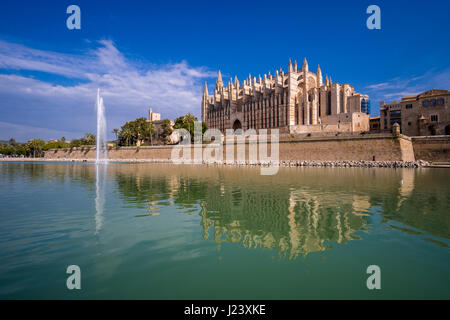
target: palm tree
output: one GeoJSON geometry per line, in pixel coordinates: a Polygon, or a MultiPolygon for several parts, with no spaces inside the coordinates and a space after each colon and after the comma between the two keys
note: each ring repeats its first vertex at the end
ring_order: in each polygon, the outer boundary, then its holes
{"type": "Polygon", "coordinates": [[[153,144],[152,138],[155,133],[155,128],[153,124],[154,123],[148,122],[148,129],[147,127],[148,132],[147,134],[149,135],[151,144],[152,146],[153,144]]]}
{"type": "Polygon", "coordinates": [[[124,127],[120,133],[121,137],[123,137],[125,140],[128,147],[130,144],[130,138],[131,140],[134,136],[134,132],[129,127],[124,127]]]}
{"type": "Polygon", "coordinates": [[[187,125],[189,131],[190,131],[192,135],[194,131],[194,122],[199,120],[191,113],[189,113],[184,116],[184,121],[187,125]]]}
{"type": "Polygon", "coordinates": [[[118,128],[114,128],[112,131],[113,135],[114,133],[116,137],[116,143],[118,146],[118,140],[119,130],[118,128]]]}
{"type": "Polygon", "coordinates": [[[94,134],[90,133],[86,133],[84,137],[85,141],[87,145],[95,145],[96,143],[96,136],[94,134]]]}
{"type": "Polygon", "coordinates": [[[173,130],[170,120],[166,119],[164,119],[161,123],[162,133],[161,131],[161,136],[164,140],[164,143],[166,143],[169,136],[172,134],[173,130]]]}
{"type": "Polygon", "coordinates": [[[10,144],[8,145],[15,146],[17,145],[17,142],[14,140],[16,139],[10,138],[8,142],[10,144]]]}
{"type": "Polygon", "coordinates": [[[28,149],[33,152],[33,158],[37,157],[36,156],[36,153],[39,157],[41,155],[42,149],[46,142],[40,139],[33,139],[29,141],[28,140],[27,145],[28,149]]]}

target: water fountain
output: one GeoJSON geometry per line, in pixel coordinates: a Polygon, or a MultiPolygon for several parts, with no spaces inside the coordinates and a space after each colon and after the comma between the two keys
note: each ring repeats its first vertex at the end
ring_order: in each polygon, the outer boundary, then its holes
{"type": "Polygon", "coordinates": [[[96,104],[97,114],[97,124],[96,147],[96,163],[98,164],[102,162],[104,163],[107,162],[107,138],[106,134],[107,130],[106,127],[105,110],[104,106],[103,99],[100,95],[100,89],[98,89],[97,96],[96,104]]]}
{"type": "Polygon", "coordinates": [[[96,212],[95,217],[96,229],[95,233],[97,234],[101,229],[103,221],[103,214],[105,202],[105,191],[107,163],[107,145],[105,109],[102,97],[100,95],[100,89],[98,89],[96,102],[97,118],[96,150],[96,193],[95,204],[96,212]]]}

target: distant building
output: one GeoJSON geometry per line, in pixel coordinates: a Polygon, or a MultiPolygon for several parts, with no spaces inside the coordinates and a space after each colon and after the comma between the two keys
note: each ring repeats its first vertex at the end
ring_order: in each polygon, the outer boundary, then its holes
{"type": "Polygon", "coordinates": [[[334,132],[354,132],[369,131],[369,119],[370,109],[369,96],[357,93],[351,85],[334,83],[327,76],[323,83],[322,72],[319,65],[316,72],[310,72],[306,57],[300,70],[296,61],[292,64],[290,59],[287,74],[281,69],[272,76],[270,72],[262,77],[249,77],[240,83],[237,78],[224,85],[220,71],[219,71],[213,96],[209,96],[208,89],[205,83],[201,107],[202,121],[206,122],[209,128],[216,128],[223,132],[227,129],[257,129],[276,128],[285,133],[334,132]]]}
{"type": "Polygon", "coordinates": [[[369,119],[370,127],[370,131],[373,132],[380,132],[381,128],[380,116],[376,117],[373,117],[369,119]]]}
{"type": "Polygon", "coordinates": [[[380,123],[383,130],[390,131],[394,123],[400,124],[401,133],[410,136],[445,135],[450,134],[450,112],[449,105],[450,91],[446,90],[441,90],[433,89],[414,96],[408,96],[402,97],[400,102],[396,101],[387,105],[383,100],[380,104],[380,123]]]}
{"type": "MultiPolygon", "coordinates": [[[[160,137],[161,133],[163,132],[162,123],[165,120],[161,120],[161,115],[160,113],[156,113],[152,111],[152,107],[149,110],[149,118],[147,121],[152,123],[154,125],[156,133],[156,140],[161,140],[160,137]]],[[[178,141],[176,136],[169,138],[169,143],[174,143],[178,141]]],[[[174,122],[170,120],[170,126],[173,130],[174,122]]]]}
{"type": "Polygon", "coordinates": [[[152,122],[158,121],[161,120],[161,115],[160,113],[156,113],[152,111],[152,108],[150,108],[149,111],[149,121],[152,122]]]}

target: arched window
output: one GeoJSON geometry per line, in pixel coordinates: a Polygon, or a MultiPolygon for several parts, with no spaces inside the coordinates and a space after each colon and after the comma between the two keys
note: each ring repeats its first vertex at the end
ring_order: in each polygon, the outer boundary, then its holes
{"type": "Polygon", "coordinates": [[[437,105],[436,104],[436,99],[431,99],[430,101],[430,105],[433,106],[437,105]]]}

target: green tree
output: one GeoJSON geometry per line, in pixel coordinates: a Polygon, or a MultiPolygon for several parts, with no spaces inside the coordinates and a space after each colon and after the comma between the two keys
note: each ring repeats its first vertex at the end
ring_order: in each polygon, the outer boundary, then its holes
{"type": "Polygon", "coordinates": [[[15,149],[11,145],[4,143],[3,142],[0,146],[0,154],[7,155],[11,155],[15,154],[15,149]]]}
{"type": "Polygon", "coordinates": [[[118,128],[114,128],[112,131],[113,135],[114,134],[116,138],[116,142],[118,145],[118,138],[120,130],[118,128]]]}
{"type": "Polygon", "coordinates": [[[130,125],[129,126],[128,123],[123,126],[119,136],[121,145],[131,146],[130,145],[130,143],[133,141],[134,137],[134,132],[130,125]]]}
{"type": "Polygon", "coordinates": [[[61,147],[61,143],[58,141],[51,141],[53,142],[48,142],[44,145],[42,149],[45,151],[52,149],[62,148],[61,147]]]}
{"type": "Polygon", "coordinates": [[[81,139],[72,139],[69,145],[70,148],[77,147],[81,147],[83,144],[83,140],[81,139]]]}
{"type": "Polygon", "coordinates": [[[34,158],[37,156],[42,156],[42,154],[43,148],[46,143],[44,140],[38,139],[32,139],[27,142],[27,146],[30,153],[31,154],[33,155],[33,159],[34,158]]]}
{"type": "Polygon", "coordinates": [[[152,138],[155,133],[154,125],[146,119],[144,118],[139,118],[134,121],[134,127],[136,131],[137,139],[145,142],[146,141],[150,141],[152,145],[152,138]]]}
{"type": "MultiPolygon", "coordinates": [[[[190,113],[189,113],[185,115],[177,118],[175,121],[174,129],[186,129],[190,133],[192,142],[194,139],[194,122],[198,121],[198,120],[195,116],[190,113]]],[[[208,128],[206,123],[202,121],[202,134],[204,134],[208,128]]]]}
{"type": "Polygon", "coordinates": [[[96,136],[94,134],[90,133],[86,133],[83,139],[84,139],[84,144],[87,145],[96,145],[96,136]]]}
{"type": "Polygon", "coordinates": [[[171,123],[171,121],[167,119],[164,119],[161,123],[162,132],[161,133],[161,138],[164,139],[164,142],[167,142],[167,140],[171,134],[172,134],[173,130],[171,123]]]}
{"type": "Polygon", "coordinates": [[[122,126],[119,135],[119,144],[128,146],[132,144],[135,145],[139,141],[145,142],[149,140],[152,144],[152,138],[155,133],[155,129],[153,124],[149,122],[144,118],[139,118],[135,120],[127,122],[126,124],[122,126]]]}
{"type": "Polygon", "coordinates": [[[11,138],[10,138],[8,142],[10,146],[15,147],[19,146],[18,145],[18,144],[15,139],[11,138]]]}

